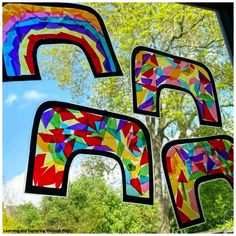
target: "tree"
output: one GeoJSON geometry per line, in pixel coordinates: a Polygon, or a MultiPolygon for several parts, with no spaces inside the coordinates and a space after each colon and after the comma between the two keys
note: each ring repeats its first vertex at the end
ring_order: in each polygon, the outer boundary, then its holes
{"type": "Polygon", "coordinates": [[[42,219],[39,208],[35,207],[31,202],[23,204],[22,204],[18,206],[10,205],[11,206],[6,206],[3,210],[3,231],[6,232],[12,233],[13,232],[21,232],[36,231],[42,229],[42,219]]]}
{"type": "Polygon", "coordinates": [[[14,227],[15,229],[24,230],[37,230],[41,229],[42,225],[41,217],[39,209],[36,207],[30,202],[31,203],[26,203],[15,207],[15,210],[13,218],[14,220],[14,227]]]}
{"type": "Polygon", "coordinates": [[[52,230],[71,230],[72,233],[151,233],[155,232],[158,222],[156,219],[156,215],[157,203],[154,207],[135,205],[123,204],[120,195],[121,190],[115,190],[105,182],[105,180],[99,176],[93,175],[87,176],[83,175],[69,186],[68,198],[60,198],[44,197],[41,207],[42,215],[44,216],[43,223],[45,229],[52,230]]]}
{"type": "Polygon", "coordinates": [[[12,230],[14,226],[14,222],[12,217],[8,215],[4,212],[3,213],[2,218],[3,232],[7,231],[8,230],[12,230]]]}
{"type": "MultiPolygon", "coordinates": [[[[211,127],[200,126],[197,117],[197,112],[193,102],[192,98],[184,93],[175,91],[162,91],[161,96],[161,117],[158,119],[146,116],[145,121],[151,136],[153,147],[153,151],[155,162],[154,170],[155,174],[155,195],[159,203],[158,208],[158,215],[162,215],[162,222],[156,232],[170,232],[170,227],[169,216],[170,202],[160,163],[160,152],[161,148],[166,141],[173,139],[203,136],[215,134],[227,134],[232,135],[233,120],[232,116],[233,102],[233,94],[232,90],[233,84],[232,69],[223,40],[219,25],[214,12],[187,6],[182,4],[164,3],[86,3],[101,14],[106,24],[112,43],[115,47],[115,51],[124,73],[124,77],[120,78],[99,79],[91,83],[92,95],[89,99],[91,105],[103,109],[130,114],[132,111],[132,95],[130,83],[130,58],[132,48],[138,45],[142,45],[157,49],[177,55],[200,61],[208,66],[214,76],[219,97],[221,110],[223,115],[223,129],[218,129],[211,127]]],[[[70,58],[78,55],[79,51],[75,48],[64,48],[63,52],[59,50],[59,54],[55,52],[56,62],[59,57],[59,71],[63,71],[66,75],[66,80],[54,73],[55,61],[49,64],[45,74],[50,74],[59,81],[58,83],[63,87],[69,87],[76,102],[78,91],[82,92],[81,87],[81,78],[86,79],[91,78],[91,74],[87,64],[82,60],[79,61],[83,67],[75,66],[75,68],[83,68],[83,71],[74,76],[74,71],[64,70],[68,61],[63,59],[67,54],[70,58]]],[[[42,49],[42,55],[46,53],[42,49]]]]}
{"type": "Polygon", "coordinates": [[[121,188],[115,189],[105,181],[103,177],[93,174],[82,175],[70,185],[67,197],[44,197],[39,208],[36,207],[30,203],[26,203],[15,207],[15,211],[12,217],[4,211],[3,218],[3,229],[6,230],[32,233],[35,230],[48,233],[55,232],[66,233],[154,233],[159,223],[159,218],[157,218],[157,201],[153,206],[130,204],[126,204],[122,203],[121,188]]]}

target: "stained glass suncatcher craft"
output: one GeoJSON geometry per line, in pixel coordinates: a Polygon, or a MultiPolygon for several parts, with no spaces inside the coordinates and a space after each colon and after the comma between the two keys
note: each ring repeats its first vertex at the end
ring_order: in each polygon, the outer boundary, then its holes
{"type": "Polygon", "coordinates": [[[67,184],[69,167],[74,157],[78,154],[90,154],[107,156],[114,159],[119,163],[121,170],[123,182],[123,201],[149,204],[153,204],[153,181],[152,158],[151,146],[149,133],[144,125],[139,120],[126,116],[108,112],[61,102],[46,102],[41,105],[36,113],[33,127],[27,177],[26,192],[38,193],[54,195],[66,195],[67,184]]]}
{"type": "Polygon", "coordinates": [[[233,140],[230,136],[222,135],[190,139],[176,140],[168,142],[162,149],[162,164],[167,182],[168,188],[178,224],[180,228],[183,228],[204,222],[204,218],[199,199],[198,188],[200,183],[217,178],[223,178],[227,180],[233,189],[233,169],[234,165],[233,156],[234,149],[233,140]]]}
{"type": "Polygon", "coordinates": [[[102,19],[98,13],[89,7],[76,4],[56,3],[6,3],[3,7],[3,70],[4,74],[3,81],[41,80],[37,63],[37,50],[40,45],[45,44],[73,44],[79,46],[85,54],[95,77],[120,76],[122,75],[121,69],[118,63],[106,29],[102,19]]]}
{"type": "Polygon", "coordinates": [[[221,118],[214,80],[208,68],[201,63],[169,54],[156,50],[140,46],[133,50],[131,62],[132,68],[133,101],[134,112],[159,117],[160,93],[163,88],[168,88],[183,91],[191,95],[193,98],[197,107],[200,124],[212,126],[222,126],[221,118]]]}

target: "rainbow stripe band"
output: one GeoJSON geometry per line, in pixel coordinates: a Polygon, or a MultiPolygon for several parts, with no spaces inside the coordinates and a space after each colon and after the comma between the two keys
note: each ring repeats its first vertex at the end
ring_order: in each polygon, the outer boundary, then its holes
{"type": "Polygon", "coordinates": [[[81,47],[85,53],[92,69],[94,73],[95,77],[102,77],[112,75],[122,75],[119,65],[117,61],[106,30],[102,20],[98,14],[94,12],[91,8],[72,4],[73,8],[63,7],[66,4],[53,4],[35,5],[6,3],[3,9],[3,58],[7,77],[18,77],[28,75],[35,75],[37,71],[35,71],[35,60],[33,52],[39,44],[46,44],[55,41],[55,43],[69,43],[77,45],[81,47]]]}
{"type": "Polygon", "coordinates": [[[66,195],[67,183],[69,168],[71,162],[76,155],[80,153],[108,156],[116,160],[119,164],[121,168],[123,184],[123,201],[151,204],[153,203],[153,183],[152,162],[150,138],[149,134],[145,126],[138,120],[125,116],[113,113],[88,108],[61,102],[46,102],[40,106],[36,114],[34,124],[34,129],[32,135],[30,154],[27,177],[26,192],[30,192],[59,195],[66,195]]]}

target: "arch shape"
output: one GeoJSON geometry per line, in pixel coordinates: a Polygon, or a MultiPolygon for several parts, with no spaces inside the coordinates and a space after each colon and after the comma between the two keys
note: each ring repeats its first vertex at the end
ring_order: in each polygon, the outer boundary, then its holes
{"type": "Polygon", "coordinates": [[[133,109],[135,113],[149,115],[159,117],[160,115],[159,107],[160,93],[163,88],[168,88],[182,91],[187,93],[192,96],[197,107],[199,119],[201,125],[217,126],[222,127],[222,124],[219,105],[214,80],[212,74],[204,64],[184,58],[179,57],[153,49],[141,46],[134,48],[132,55],[131,63],[132,71],[133,104],[133,109]]]}
{"type": "Polygon", "coordinates": [[[81,153],[106,156],[115,159],[119,164],[122,172],[123,194],[123,201],[147,204],[153,204],[153,169],[151,147],[150,137],[147,129],[140,121],[126,116],[67,103],[50,101],[43,103],[38,109],[35,116],[32,133],[25,192],[30,193],[36,193],[63,196],[65,196],[67,191],[67,184],[69,168],[72,160],[76,155],[81,153]]]}
{"type": "Polygon", "coordinates": [[[100,15],[90,7],[75,4],[59,3],[6,3],[3,8],[3,81],[41,80],[37,62],[37,50],[40,45],[45,44],[56,44],[60,43],[73,44],[81,48],[85,54],[87,58],[92,71],[95,77],[121,76],[123,75],[112,46],[104,23],[100,15]]]}
{"type": "Polygon", "coordinates": [[[221,178],[225,179],[233,189],[233,165],[234,167],[233,158],[233,138],[226,135],[217,135],[208,137],[188,139],[176,140],[167,143],[162,150],[162,163],[166,180],[167,182],[170,197],[177,221],[180,228],[185,228],[205,222],[200,202],[198,188],[200,184],[214,179],[221,178]]]}

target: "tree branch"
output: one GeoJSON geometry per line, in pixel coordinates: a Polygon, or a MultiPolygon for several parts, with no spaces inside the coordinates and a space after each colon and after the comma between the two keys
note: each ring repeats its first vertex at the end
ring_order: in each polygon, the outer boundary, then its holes
{"type": "Polygon", "coordinates": [[[187,47],[185,48],[198,49],[205,49],[210,47],[212,45],[210,44],[221,42],[223,42],[223,39],[219,39],[217,40],[213,40],[207,44],[205,45],[200,46],[202,45],[187,45],[189,44],[180,45],[172,46],[171,49],[179,48],[183,48],[187,47]]]}
{"type": "Polygon", "coordinates": [[[181,38],[185,33],[183,30],[184,30],[183,28],[184,18],[185,20],[185,15],[184,15],[181,20],[182,21],[178,22],[179,28],[180,28],[180,32],[178,36],[174,35],[172,37],[169,42],[168,46],[165,51],[169,51],[170,48],[173,42],[177,39],[181,38]]]}
{"type": "MultiPolygon", "coordinates": [[[[178,36],[174,35],[174,37],[173,35],[169,42],[169,44],[166,50],[166,51],[170,51],[168,50],[170,49],[172,45],[175,40],[180,38],[184,35],[188,33],[189,31],[184,31],[184,25],[185,15],[184,15],[181,20],[182,21],[178,22],[180,28],[180,32],[178,36]]],[[[204,16],[199,19],[199,20],[192,24],[192,27],[191,25],[190,29],[191,30],[201,22],[204,20],[205,16],[204,16]]]]}
{"type": "Polygon", "coordinates": [[[221,105],[221,108],[226,108],[235,106],[234,105],[234,104],[229,102],[229,103],[221,105]]]}
{"type": "Polygon", "coordinates": [[[204,16],[201,18],[193,24],[190,28],[191,29],[192,29],[196,26],[201,22],[204,20],[205,16],[204,16]]]}
{"type": "Polygon", "coordinates": [[[168,139],[166,140],[169,141],[169,139],[164,133],[164,138],[168,139]]]}

